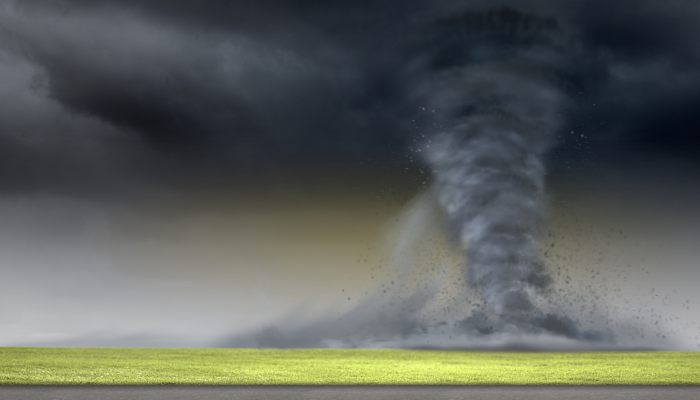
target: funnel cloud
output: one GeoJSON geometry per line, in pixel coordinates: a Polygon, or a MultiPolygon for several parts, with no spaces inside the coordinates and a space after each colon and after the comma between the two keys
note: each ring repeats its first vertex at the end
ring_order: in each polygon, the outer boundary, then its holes
{"type": "Polygon", "coordinates": [[[426,147],[426,158],[433,172],[436,196],[465,250],[467,280],[483,298],[483,307],[472,319],[476,329],[484,333],[511,329],[518,331],[548,330],[558,334],[571,335],[576,332],[567,319],[545,314],[537,306],[538,298],[547,288],[551,279],[539,254],[539,238],[544,228],[546,198],[545,183],[545,156],[554,144],[562,123],[567,97],[557,78],[563,69],[567,54],[551,36],[564,34],[556,31],[557,20],[522,14],[510,8],[453,18],[462,23],[449,27],[462,33],[440,36],[432,43],[448,46],[461,39],[461,46],[479,48],[463,52],[462,57],[439,69],[428,69],[421,91],[427,106],[436,117],[433,136],[426,147]]]}

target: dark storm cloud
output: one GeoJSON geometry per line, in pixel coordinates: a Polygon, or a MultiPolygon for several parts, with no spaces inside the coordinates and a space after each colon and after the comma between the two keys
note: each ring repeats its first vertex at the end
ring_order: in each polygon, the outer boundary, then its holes
{"type": "Polygon", "coordinates": [[[3,8],[3,45],[12,56],[26,60],[46,78],[46,95],[68,114],[94,118],[112,129],[140,134],[152,150],[167,154],[188,164],[208,164],[226,170],[252,165],[263,167],[284,160],[311,164],[361,155],[371,149],[397,148],[379,130],[390,117],[375,116],[374,88],[365,81],[362,67],[351,52],[310,24],[304,24],[284,6],[272,4],[262,8],[222,2],[165,4],[132,2],[19,2],[3,8]]]}
{"type": "Polygon", "coordinates": [[[576,101],[570,119],[570,132],[563,133],[564,138],[561,149],[565,157],[601,164],[606,167],[640,159],[644,162],[663,159],[697,164],[698,158],[694,150],[700,143],[696,133],[700,127],[694,110],[699,104],[697,94],[700,90],[700,47],[695,39],[700,34],[697,23],[700,12],[700,4],[692,1],[619,1],[613,2],[591,1],[573,19],[580,33],[583,49],[577,68],[573,69],[574,83],[572,87],[576,101]]]}
{"type": "Polygon", "coordinates": [[[280,140],[285,141],[281,121],[293,136],[300,123],[297,119],[300,114],[318,110],[318,119],[323,120],[334,111],[318,98],[333,98],[334,90],[354,79],[351,67],[345,75],[336,68],[349,62],[327,45],[316,39],[317,51],[302,51],[298,48],[307,33],[298,29],[290,33],[291,39],[278,42],[249,33],[224,33],[214,30],[175,26],[145,17],[133,11],[94,6],[58,13],[55,8],[22,9],[6,21],[22,51],[46,71],[50,96],[72,110],[95,116],[118,127],[134,129],[156,144],[166,146],[204,146],[208,151],[227,144],[235,145],[238,140],[254,144],[267,129],[274,128],[280,140]]]}
{"type": "Polygon", "coordinates": [[[119,130],[91,116],[70,113],[58,103],[48,98],[45,77],[41,69],[32,63],[0,50],[0,98],[4,99],[0,113],[0,193],[5,194],[11,193],[80,192],[84,183],[94,187],[104,187],[103,183],[112,184],[128,179],[129,171],[152,162],[155,157],[144,148],[138,135],[127,131],[119,130]],[[110,182],[103,182],[107,177],[110,182]]]}
{"type": "MultiPolygon", "coordinates": [[[[402,163],[412,135],[411,124],[417,105],[403,100],[408,83],[402,70],[439,21],[464,9],[491,9],[509,5],[552,18],[575,38],[572,67],[566,74],[573,100],[571,119],[566,127],[585,134],[598,153],[661,152],[670,157],[689,157],[687,148],[697,144],[694,134],[699,124],[693,110],[700,85],[697,34],[698,5],[692,1],[586,1],[566,2],[540,1],[514,2],[340,1],[318,2],[257,1],[45,1],[6,1],[0,8],[0,41],[4,63],[2,82],[25,82],[23,86],[4,86],[10,98],[24,99],[22,92],[34,97],[33,102],[16,101],[2,122],[3,179],[21,188],[27,181],[60,182],[103,181],[121,175],[126,181],[142,167],[148,171],[208,168],[225,175],[253,166],[350,164],[402,163]],[[36,138],[31,146],[22,140],[28,136],[36,138]],[[25,74],[19,81],[12,74],[25,74]]],[[[560,151],[568,157],[580,156],[575,140],[565,134],[560,151]]]]}

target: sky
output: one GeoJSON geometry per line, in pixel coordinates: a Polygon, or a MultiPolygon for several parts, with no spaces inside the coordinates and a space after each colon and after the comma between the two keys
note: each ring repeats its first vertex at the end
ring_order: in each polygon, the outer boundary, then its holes
{"type": "MultiPolygon", "coordinates": [[[[561,59],[551,77],[566,96],[554,142],[546,158],[550,219],[558,257],[552,263],[574,275],[595,275],[593,282],[578,278],[571,288],[579,293],[589,284],[617,294],[603,297],[629,320],[642,313],[646,324],[659,321],[655,313],[675,316],[673,321],[662,321],[679,339],[659,344],[692,348],[700,343],[700,320],[690,318],[700,299],[688,282],[698,279],[698,254],[691,241],[698,233],[696,180],[700,172],[700,113],[700,45],[697,40],[700,5],[693,0],[551,1],[263,1],[7,0],[0,4],[0,240],[0,344],[216,345],[236,335],[285,324],[293,313],[305,321],[329,314],[341,314],[369,298],[392,263],[397,231],[419,197],[432,191],[433,174],[423,155],[434,127],[433,110],[417,95],[424,75],[511,54],[546,42],[561,59]],[[601,285],[598,273],[617,277],[619,285],[601,285]],[[632,299],[655,311],[642,312],[624,304],[632,299]],[[500,19],[503,10],[517,10],[519,21],[500,19]],[[637,292],[655,290],[660,299],[637,292]]],[[[438,226],[437,242],[450,242],[448,228],[438,226]]],[[[445,263],[438,256],[424,265],[445,263]]]]}

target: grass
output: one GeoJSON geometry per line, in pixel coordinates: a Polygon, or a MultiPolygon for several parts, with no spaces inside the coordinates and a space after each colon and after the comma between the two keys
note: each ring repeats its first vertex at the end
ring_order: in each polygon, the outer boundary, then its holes
{"type": "Polygon", "coordinates": [[[162,384],[293,385],[390,384],[425,385],[651,385],[700,385],[700,353],[660,352],[580,352],[576,353],[436,351],[418,350],[339,350],[323,349],[301,350],[213,349],[125,349],[103,348],[0,348],[0,384],[79,385],[157,385],[162,384]]]}

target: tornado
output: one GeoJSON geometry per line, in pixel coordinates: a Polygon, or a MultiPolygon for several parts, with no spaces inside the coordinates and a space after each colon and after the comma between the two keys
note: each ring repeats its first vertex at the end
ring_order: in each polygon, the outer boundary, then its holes
{"type": "Polygon", "coordinates": [[[567,102],[567,96],[561,85],[560,72],[566,58],[566,51],[556,39],[560,30],[556,20],[524,14],[509,8],[478,13],[463,14],[440,22],[437,38],[426,48],[429,55],[422,60],[423,73],[416,91],[424,109],[432,115],[424,153],[433,175],[433,190],[454,234],[464,249],[466,278],[481,297],[483,302],[466,323],[483,333],[548,331],[573,337],[577,334],[569,319],[543,313],[537,304],[551,282],[539,253],[538,240],[545,225],[546,187],[545,156],[555,143],[567,102]]]}

